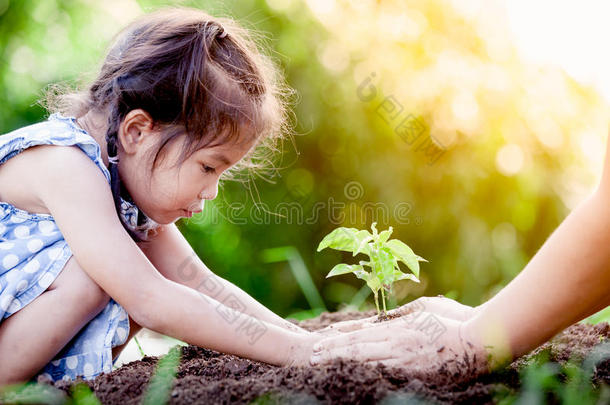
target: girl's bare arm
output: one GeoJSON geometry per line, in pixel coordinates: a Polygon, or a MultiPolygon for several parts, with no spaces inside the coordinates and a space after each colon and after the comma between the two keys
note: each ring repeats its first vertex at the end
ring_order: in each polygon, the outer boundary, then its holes
{"type": "Polygon", "coordinates": [[[275,364],[303,363],[308,358],[315,335],[292,332],[230,308],[231,302],[224,305],[193,289],[167,279],[161,275],[123,228],[115,211],[111,192],[106,179],[95,164],[77,148],[54,146],[54,153],[41,153],[42,164],[46,169],[33,191],[50,211],[79,264],[95,282],[130,313],[135,322],[143,326],[192,344],[275,364]]]}
{"type": "Polygon", "coordinates": [[[302,333],[306,331],[275,314],[238,287],[213,273],[195,253],[175,224],[169,224],[162,227],[150,243],[142,245],[142,249],[158,271],[168,279],[191,288],[222,303],[229,304],[237,310],[264,321],[289,330],[302,333]]]}

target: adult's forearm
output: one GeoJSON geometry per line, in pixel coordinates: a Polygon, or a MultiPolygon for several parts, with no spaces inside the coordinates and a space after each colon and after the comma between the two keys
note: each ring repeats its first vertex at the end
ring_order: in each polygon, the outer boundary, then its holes
{"type": "Polygon", "coordinates": [[[525,354],[565,328],[609,304],[608,288],[610,282],[610,204],[602,194],[596,193],[578,206],[554,232],[520,274],[493,298],[483,305],[479,313],[468,324],[468,329],[482,339],[482,343],[493,347],[490,352],[501,357],[503,352],[513,357],[525,354]]]}

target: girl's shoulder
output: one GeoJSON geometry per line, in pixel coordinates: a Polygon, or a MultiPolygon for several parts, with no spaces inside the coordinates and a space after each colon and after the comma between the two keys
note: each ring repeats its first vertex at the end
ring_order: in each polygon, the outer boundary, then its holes
{"type": "Polygon", "coordinates": [[[76,119],[72,117],[65,117],[58,113],[54,113],[46,121],[26,126],[0,136],[0,165],[12,158],[35,146],[45,145],[68,146],[76,146],[84,152],[100,169],[104,174],[108,181],[110,181],[110,174],[102,160],[100,147],[97,141],[90,135],[76,124],[76,119]]]}
{"type": "Polygon", "coordinates": [[[99,146],[93,138],[77,126],[72,118],[64,117],[58,114],[53,114],[47,121],[27,126],[0,136],[0,201],[12,205],[16,208],[30,213],[50,215],[49,210],[37,195],[36,188],[42,178],[48,175],[46,163],[63,148],[55,148],[51,146],[75,146],[87,155],[99,167],[109,182],[110,176],[102,161],[99,146]]]}

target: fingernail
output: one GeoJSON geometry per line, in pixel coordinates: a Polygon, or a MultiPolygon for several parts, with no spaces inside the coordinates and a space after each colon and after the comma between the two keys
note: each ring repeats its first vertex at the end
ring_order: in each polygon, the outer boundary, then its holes
{"type": "Polygon", "coordinates": [[[320,359],[319,356],[318,356],[315,355],[310,358],[310,364],[312,365],[316,365],[318,364],[320,359]]]}
{"type": "Polygon", "coordinates": [[[317,352],[321,351],[322,348],[320,344],[315,344],[313,347],[313,351],[316,352],[317,352]]]}

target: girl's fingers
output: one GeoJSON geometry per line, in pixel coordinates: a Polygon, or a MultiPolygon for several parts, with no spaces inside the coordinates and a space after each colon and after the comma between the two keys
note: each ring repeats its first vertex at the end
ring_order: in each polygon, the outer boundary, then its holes
{"type": "Polygon", "coordinates": [[[342,346],[338,346],[328,350],[324,350],[314,353],[310,361],[311,365],[316,365],[325,363],[337,358],[341,358],[365,362],[376,361],[391,359],[393,355],[391,348],[387,345],[380,344],[380,342],[367,342],[365,343],[358,343],[342,346]]]}
{"type": "Polygon", "coordinates": [[[372,322],[373,318],[365,318],[365,319],[345,321],[332,324],[325,328],[319,331],[323,333],[327,331],[350,332],[356,330],[372,326],[372,322]]]}
{"type": "Polygon", "coordinates": [[[358,330],[324,338],[314,345],[313,350],[315,352],[326,350],[330,350],[339,347],[346,346],[357,343],[381,342],[388,340],[389,325],[381,325],[376,327],[361,329],[358,330]]]}

